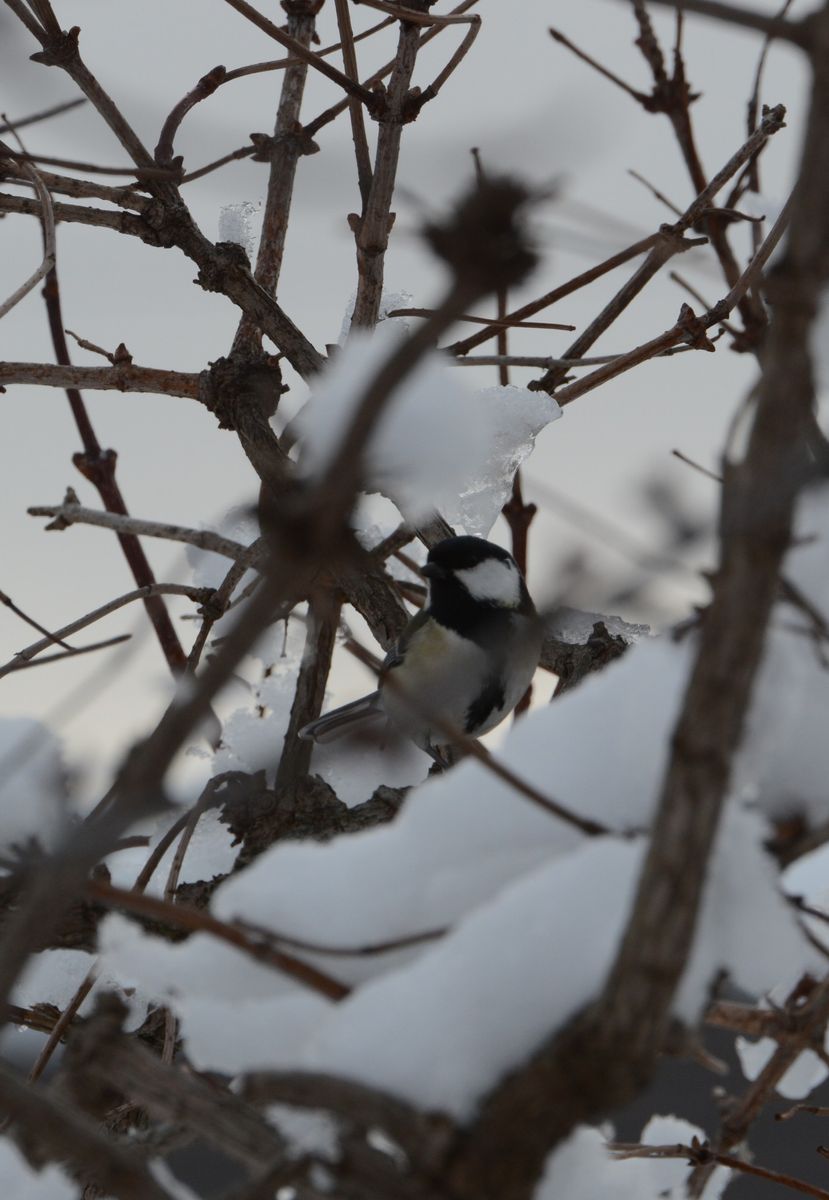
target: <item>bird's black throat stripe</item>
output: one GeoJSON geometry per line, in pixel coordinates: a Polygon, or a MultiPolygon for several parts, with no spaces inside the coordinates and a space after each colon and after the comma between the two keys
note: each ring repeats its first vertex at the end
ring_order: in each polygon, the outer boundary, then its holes
{"type": "Polygon", "coordinates": [[[505,693],[502,679],[491,676],[476,699],[468,708],[465,716],[464,731],[468,734],[473,734],[484,725],[491,713],[503,709],[505,702],[505,693]]]}

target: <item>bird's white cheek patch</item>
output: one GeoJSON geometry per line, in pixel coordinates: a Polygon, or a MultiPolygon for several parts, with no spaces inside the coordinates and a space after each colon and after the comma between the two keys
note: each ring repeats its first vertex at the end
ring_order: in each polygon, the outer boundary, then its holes
{"type": "Polygon", "coordinates": [[[473,599],[494,603],[515,608],[520,602],[520,581],[517,569],[510,560],[488,559],[471,568],[455,571],[456,577],[466,588],[473,599]]]}

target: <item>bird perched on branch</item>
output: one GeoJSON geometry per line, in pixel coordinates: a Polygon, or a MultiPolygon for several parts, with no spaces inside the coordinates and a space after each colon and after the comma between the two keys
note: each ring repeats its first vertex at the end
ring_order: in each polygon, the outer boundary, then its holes
{"type": "Polygon", "coordinates": [[[426,751],[438,757],[440,747],[451,743],[453,728],[475,738],[496,727],[515,707],[528,689],[538,662],[542,635],[541,624],[518,566],[510,554],[499,546],[477,537],[461,536],[445,539],[431,549],[422,572],[429,584],[427,604],[408,624],[385,658],[376,691],[319,717],[300,729],[300,736],[322,744],[384,718],[426,751]]]}

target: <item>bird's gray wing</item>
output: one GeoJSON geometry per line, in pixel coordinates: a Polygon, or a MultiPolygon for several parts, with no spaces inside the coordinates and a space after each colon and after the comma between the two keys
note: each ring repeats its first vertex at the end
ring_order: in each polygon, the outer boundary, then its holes
{"type": "Polygon", "coordinates": [[[379,702],[379,690],[367,695],[333,710],[321,716],[300,729],[298,736],[316,743],[325,743],[336,739],[362,723],[385,716],[379,702]]]}

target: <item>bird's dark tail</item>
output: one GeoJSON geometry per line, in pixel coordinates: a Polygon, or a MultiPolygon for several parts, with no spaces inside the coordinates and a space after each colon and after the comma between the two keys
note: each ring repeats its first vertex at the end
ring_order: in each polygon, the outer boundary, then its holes
{"type": "Polygon", "coordinates": [[[316,743],[326,743],[337,739],[362,724],[386,716],[379,703],[379,690],[375,692],[337,708],[309,723],[300,730],[298,736],[316,743]]]}

